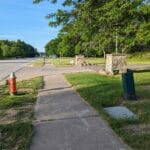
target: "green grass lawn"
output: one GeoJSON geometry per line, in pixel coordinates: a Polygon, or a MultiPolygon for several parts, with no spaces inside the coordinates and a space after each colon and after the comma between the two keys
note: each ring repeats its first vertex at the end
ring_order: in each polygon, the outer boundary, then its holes
{"type": "Polygon", "coordinates": [[[105,59],[103,58],[85,58],[85,62],[92,64],[104,64],[105,63],[105,59]]]}
{"type": "Polygon", "coordinates": [[[145,65],[149,64],[150,66],[150,59],[143,59],[131,58],[133,59],[128,58],[127,60],[127,64],[131,65],[130,64],[132,65],[137,64],[145,65]]]}
{"type": "MultiPolygon", "coordinates": [[[[59,67],[64,66],[62,67],[66,66],[70,66],[75,65],[70,63],[71,60],[75,61],[75,58],[71,57],[66,58],[68,57],[62,57],[64,58],[59,59],[61,58],[51,59],[50,58],[50,63],[51,63],[56,66],[59,67]]],[[[87,63],[94,64],[100,64],[105,63],[105,59],[103,58],[85,58],[85,62],[87,63]]]]}
{"type": "Polygon", "coordinates": [[[142,53],[136,53],[128,55],[127,60],[128,64],[150,64],[150,52],[144,52],[142,53]]]}
{"type": "Polygon", "coordinates": [[[67,66],[71,66],[70,61],[73,60],[74,60],[74,58],[68,57],[62,57],[64,58],[59,59],[61,58],[50,59],[50,63],[58,67],[64,66],[62,67],[67,66]]]}
{"type": "MultiPolygon", "coordinates": [[[[137,52],[139,53],[129,54],[127,56],[127,64],[150,64],[150,52],[145,52],[141,53],[137,52]]],[[[73,65],[69,63],[71,62],[69,61],[74,60],[76,59],[72,57],[62,57],[61,59],[59,58],[54,59],[50,59],[50,63],[52,63],[54,65],[58,67],[63,66],[69,66],[73,65]]],[[[88,57],[90,58],[85,58],[85,62],[87,63],[99,65],[97,64],[103,64],[105,63],[105,59],[101,57],[102,58],[96,58],[88,57]]]]}
{"type": "Polygon", "coordinates": [[[33,111],[34,103],[35,105],[38,89],[42,88],[43,84],[43,79],[42,77],[38,77],[30,80],[28,80],[22,81],[17,83],[18,94],[14,96],[9,96],[8,88],[6,85],[2,85],[0,88],[0,139],[0,149],[3,150],[27,150],[30,143],[31,138],[32,134],[32,127],[33,111]]]}
{"type": "Polygon", "coordinates": [[[35,67],[43,67],[45,63],[44,60],[45,59],[39,59],[37,60],[32,62],[32,65],[35,67]]]}
{"type": "Polygon", "coordinates": [[[150,144],[150,72],[145,72],[147,73],[138,73],[134,74],[135,78],[136,89],[136,93],[138,97],[138,101],[131,101],[123,100],[123,95],[121,82],[121,78],[118,74],[118,76],[104,76],[94,73],[87,73],[67,74],[66,77],[67,79],[85,100],[92,106],[108,121],[110,125],[119,136],[130,146],[134,149],[143,150],[149,150],[150,144]],[[132,110],[138,117],[136,120],[120,120],[114,119],[107,115],[103,110],[104,107],[113,106],[119,106],[117,105],[122,105],[126,106],[132,110]]]}

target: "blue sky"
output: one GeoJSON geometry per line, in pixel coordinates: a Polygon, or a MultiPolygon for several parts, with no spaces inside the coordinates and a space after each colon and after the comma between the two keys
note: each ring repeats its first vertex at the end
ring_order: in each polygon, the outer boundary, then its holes
{"type": "Polygon", "coordinates": [[[56,28],[52,28],[48,26],[48,20],[44,18],[48,13],[55,12],[57,9],[62,7],[60,2],[63,0],[59,0],[58,4],[53,5],[46,1],[39,4],[34,4],[33,5],[32,0],[0,0],[0,39],[2,39],[15,40],[20,39],[32,45],[37,48],[38,48],[39,51],[44,51],[44,47],[47,42],[51,39],[55,38],[57,35],[58,31],[61,27],[56,28]]]}

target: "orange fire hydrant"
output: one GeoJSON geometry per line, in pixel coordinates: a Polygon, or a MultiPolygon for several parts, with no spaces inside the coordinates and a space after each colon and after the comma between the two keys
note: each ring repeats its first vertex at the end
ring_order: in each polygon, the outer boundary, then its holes
{"type": "Polygon", "coordinates": [[[14,72],[13,71],[10,75],[9,79],[5,82],[7,82],[7,85],[9,85],[9,89],[10,95],[15,95],[17,93],[16,84],[16,77],[14,72]]]}

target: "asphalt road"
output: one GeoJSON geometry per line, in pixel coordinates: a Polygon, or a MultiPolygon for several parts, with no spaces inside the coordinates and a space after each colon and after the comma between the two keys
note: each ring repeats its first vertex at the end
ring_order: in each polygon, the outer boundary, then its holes
{"type": "Polygon", "coordinates": [[[14,72],[22,68],[27,65],[32,61],[36,59],[34,58],[27,58],[25,59],[21,59],[7,60],[0,60],[0,81],[10,74],[12,72],[14,72]]]}

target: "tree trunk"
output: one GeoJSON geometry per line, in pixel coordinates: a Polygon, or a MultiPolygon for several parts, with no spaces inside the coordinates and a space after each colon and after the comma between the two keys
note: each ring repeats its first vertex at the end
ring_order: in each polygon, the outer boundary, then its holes
{"type": "Polygon", "coordinates": [[[106,52],[103,47],[99,44],[99,48],[101,48],[103,52],[104,59],[106,59],[106,52]]]}
{"type": "Polygon", "coordinates": [[[106,53],[104,49],[103,50],[102,48],[103,52],[104,59],[106,59],[106,53]]]}

